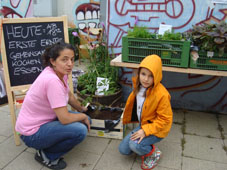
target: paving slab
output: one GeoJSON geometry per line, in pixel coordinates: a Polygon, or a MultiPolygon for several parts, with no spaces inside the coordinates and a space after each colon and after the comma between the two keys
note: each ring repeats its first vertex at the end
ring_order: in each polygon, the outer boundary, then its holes
{"type": "Polygon", "coordinates": [[[0,134],[0,144],[6,140],[7,138],[8,137],[2,136],[0,134]]]}
{"type": "MultiPolygon", "coordinates": [[[[135,161],[131,170],[141,170],[141,162],[135,161]]],[[[155,170],[182,170],[180,169],[175,169],[162,167],[158,164],[154,169],[155,170]]]]}
{"type": "Polygon", "coordinates": [[[8,104],[4,105],[1,105],[0,108],[0,112],[8,112],[9,114],[9,108],[8,104]]]}
{"type": "Polygon", "coordinates": [[[22,152],[21,154],[16,157],[13,161],[9,163],[9,165],[2,170],[39,170],[44,166],[38,163],[38,162],[34,160],[34,154],[27,152],[22,152]]]}
{"type": "MultiPolygon", "coordinates": [[[[162,141],[156,145],[159,147],[163,154],[163,155],[155,170],[223,170],[227,170],[227,151],[223,150],[225,145],[227,148],[227,115],[220,115],[219,117],[220,123],[223,129],[223,133],[225,137],[224,141],[220,137],[220,133],[218,130],[218,123],[215,115],[207,113],[193,112],[189,111],[185,113],[181,110],[174,111],[174,115],[173,119],[174,123],[168,136],[162,141]],[[184,146],[183,157],[182,154],[181,140],[183,137],[181,130],[182,125],[184,118],[184,114],[186,119],[186,132],[194,135],[185,134],[184,137],[186,142],[184,146]],[[206,137],[210,136],[214,138],[206,137]]],[[[66,170],[140,170],[141,158],[135,154],[128,156],[124,156],[119,153],[118,148],[120,141],[111,139],[96,137],[88,137],[84,141],[67,154],[64,157],[68,165],[66,170]]],[[[49,170],[45,167],[44,167],[34,160],[35,149],[26,147],[22,142],[22,146],[15,146],[11,124],[10,114],[8,105],[0,107],[0,170],[49,170]]]]}
{"type": "Polygon", "coordinates": [[[92,153],[101,155],[106,149],[111,140],[112,139],[97,137],[91,137],[87,136],[85,140],[83,142],[76,146],[76,148],[77,148],[82,151],[90,152],[92,153]]]}
{"type": "Polygon", "coordinates": [[[1,112],[0,115],[0,120],[4,120],[5,121],[1,121],[0,126],[0,135],[3,136],[8,137],[14,134],[13,133],[11,122],[11,118],[8,112],[1,112]]]}
{"type": "Polygon", "coordinates": [[[227,139],[225,139],[224,142],[224,149],[226,152],[227,155],[227,139]]]}
{"type": "Polygon", "coordinates": [[[181,161],[182,149],[181,144],[173,142],[166,141],[162,141],[156,144],[156,145],[162,152],[162,156],[158,164],[159,164],[159,166],[172,169],[181,169],[181,161]]]}
{"type": "Polygon", "coordinates": [[[183,157],[183,163],[182,170],[227,170],[227,164],[223,164],[209,161],[206,161],[198,159],[183,157]]]}
{"type": "Polygon", "coordinates": [[[185,132],[191,134],[202,136],[209,136],[217,138],[221,138],[221,135],[219,130],[218,129],[218,122],[215,114],[212,114],[200,112],[199,112],[190,111],[185,114],[186,123],[186,127],[185,132]]]}
{"type": "MultiPolygon", "coordinates": [[[[79,150],[78,147],[76,147],[64,156],[65,160],[67,163],[67,170],[93,170],[95,165],[96,165],[101,156],[102,155],[95,154],[90,152],[84,151],[79,150]]],[[[50,170],[45,167],[41,170],[50,170]]]]}
{"type": "Polygon", "coordinates": [[[120,140],[111,140],[111,141],[106,150],[97,164],[94,169],[95,170],[131,170],[133,163],[135,159],[135,154],[133,154],[130,156],[125,156],[120,154],[118,150],[118,147],[120,143],[120,140]]]}
{"type": "Polygon", "coordinates": [[[192,157],[192,158],[210,161],[222,163],[227,164],[227,155],[223,148],[223,141],[222,139],[210,138],[198,136],[190,135],[184,135],[185,139],[186,143],[185,142],[184,148],[183,155],[188,157],[192,157]]]}
{"type": "Polygon", "coordinates": [[[182,123],[183,123],[184,117],[184,111],[182,110],[173,110],[173,122],[182,123]]]}
{"type": "Polygon", "coordinates": [[[23,144],[19,146],[17,146],[15,145],[13,136],[12,136],[6,140],[2,143],[0,145],[0,169],[4,167],[10,163],[12,161],[17,158],[17,156],[21,154],[26,148],[27,147],[23,144]]]}
{"type": "Polygon", "coordinates": [[[33,148],[27,147],[26,152],[32,153],[34,155],[36,152],[37,151],[33,148]]]}
{"type": "Polygon", "coordinates": [[[180,143],[181,145],[181,140],[183,137],[183,135],[181,131],[182,125],[175,124],[173,123],[170,131],[167,137],[162,140],[164,141],[171,142],[180,143]]]}
{"type": "Polygon", "coordinates": [[[227,140],[227,115],[219,115],[219,121],[222,128],[223,128],[223,132],[222,132],[227,140]]]}

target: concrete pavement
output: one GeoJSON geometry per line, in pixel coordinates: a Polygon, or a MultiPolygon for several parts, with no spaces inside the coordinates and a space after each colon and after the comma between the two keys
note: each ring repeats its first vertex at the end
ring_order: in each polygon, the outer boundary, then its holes
{"type": "MultiPolygon", "coordinates": [[[[217,115],[208,113],[180,110],[174,110],[174,122],[170,133],[167,138],[157,144],[157,145],[164,154],[155,170],[227,170],[227,115],[217,115]]],[[[130,157],[121,155],[118,151],[118,147],[120,140],[111,139],[96,137],[87,137],[85,141],[80,144],[67,154],[64,157],[68,165],[66,170],[140,170],[141,158],[135,155],[129,156],[130,157]]],[[[27,147],[23,144],[19,146],[15,146],[10,119],[9,107],[7,105],[3,106],[0,106],[0,170],[48,170],[34,160],[34,156],[35,150],[27,147]]]]}

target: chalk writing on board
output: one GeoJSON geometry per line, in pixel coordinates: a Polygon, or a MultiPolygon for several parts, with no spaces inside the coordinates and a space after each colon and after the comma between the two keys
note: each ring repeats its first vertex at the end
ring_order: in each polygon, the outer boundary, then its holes
{"type": "Polygon", "coordinates": [[[54,36],[55,36],[59,33],[61,33],[61,30],[58,28],[57,28],[56,24],[48,24],[47,27],[48,32],[46,33],[54,36]]]}
{"type": "Polygon", "coordinates": [[[46,47],[56,43],[60,41],[64,41],[64,37],[63,22],[46,22],[42,23],[38,22],[36,23],[23,23],[3,24],[5,43],[7,58],[11,84],[12,86],[17,85],[31,84],[33,82],[43,69],[42,61],[41,56],[45,50],[46,47]]]}

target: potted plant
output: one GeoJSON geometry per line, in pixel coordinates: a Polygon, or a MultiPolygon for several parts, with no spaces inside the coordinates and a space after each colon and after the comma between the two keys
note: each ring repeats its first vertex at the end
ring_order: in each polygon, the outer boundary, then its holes
{"type": "Polygon", "coordinates": [[[193,26],[193,28],[190,32],[191,37],[193,42],[195,46],[198,46],[201,51],[206,51],[217,52],[219,57],[222,57],[224,53],[227,53],[227,23],[223,21],[217,24],[209,24],[203,23],[205,24],[197,26],[193,26]]]}
{"type": "Polygon", "coordinates": [[[205,24],[207,23],[197,26],[193,26],[193,30],[192,28],[189,32],[189,34],[193,42],[194,47],[191,51],[190,65],[191,68],[212,69],[210,70],[227,70],[227,23],[223,21],[222,22],[215,24],[205,24]]]}
{"type": "Polygon", "coordinates": [[[121,96],[122,92],[121,87],[118,82],[118,68],[111,66],[110,63],[113,55],[113,51],[111,56],[111,54],[110,54],[105,34],[103,34],[98,41],[94,44],[91,42],[89,42],[89,46],[87,49],[89,55],[90,61],[88,65],[87,66],[87,72],[79,77],[78,78],[77,93],[78,97],[85,99],[85,103],[84,104],[88,102],[90,103],[94,103],[98,104],[111,106],[112,105],[121,99],[121,96]],[[99,82],[96,81],[98,80],[99,82]]]}

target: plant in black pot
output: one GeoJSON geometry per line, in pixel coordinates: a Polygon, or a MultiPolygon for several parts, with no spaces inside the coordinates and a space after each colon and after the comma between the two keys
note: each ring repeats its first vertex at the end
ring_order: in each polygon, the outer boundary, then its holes
{"type": "Polygon", "coordinates": [[[197,46],[203,51],[208,51],[217,52],[219,56],[220,57],[224,55],[224,53],[227,53],[227,23],[223,21],[217,24],[205,24],[197,26],[193,26],[193,28],[190,33],[193,41],[195,43],[193,44],[197,46]]]}
{"type": "Polygon", "coordinates": [[[90,62],[87,66],[87,70],[85,74],[84,74],[78,78],[77,95],[82,98],[85,99],[85,102],[111,106],[115,103],[121,99],[121,93],[122,95],[121,87],[118,82],[118,68],[110,65],[110,61],[111,61],[113,55],[110,54],[105,34],[101,35],[103,36],[99,36],[99,40],[94,44],[91,42],[89,42],[89,46],[87,49],[89,54],[90,62]]]}

